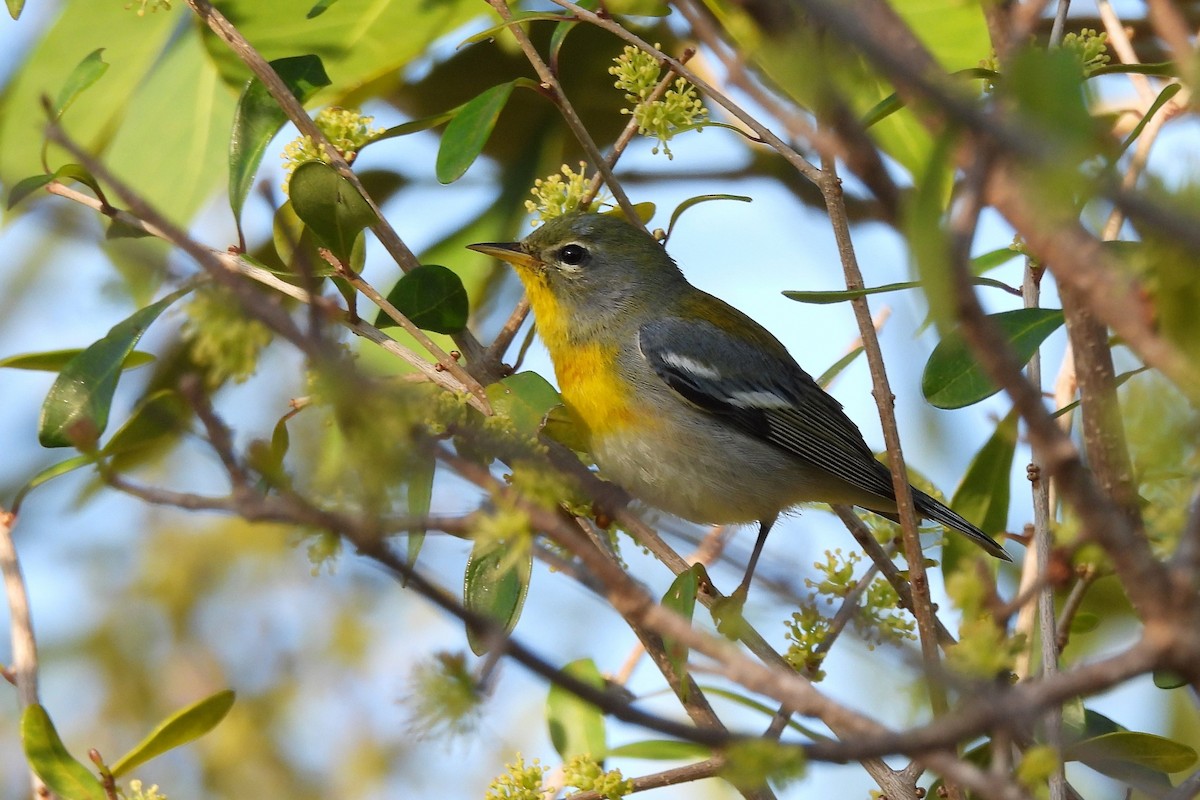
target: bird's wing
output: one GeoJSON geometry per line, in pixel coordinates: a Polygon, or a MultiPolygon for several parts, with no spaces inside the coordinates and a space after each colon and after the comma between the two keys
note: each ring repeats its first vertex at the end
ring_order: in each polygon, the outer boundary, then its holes
{"type": "Polygon", "coordinates": [[[659,378],[682,397],[747,434],[778,447],[860,489],[891,500],[894,496],[890,477],[863,440],[862,435],[836,400],[823,391],[770,334],[746,318],[756,338],[749,340],[730,334],[723,326],[701,320],[666,318],[650,322],[640,328],[638,343],[641,352],[659,378]]]}

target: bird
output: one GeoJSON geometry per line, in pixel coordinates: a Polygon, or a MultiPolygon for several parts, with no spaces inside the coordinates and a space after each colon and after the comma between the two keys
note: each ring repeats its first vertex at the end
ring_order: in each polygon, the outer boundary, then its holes
{"type": "MultiPolygon", "coordinates": [[[[895,519],[897,509],[891,472],[876,457],[839,402],[821,388],[777,338],[746,314],[690,283],[660,241],[616,214],[573,212],[547,220],[520,242],[472,244],[469,248],[512,264],[525,289],[538,331],[552,361],[564,405],[583,426],[599,471],[645,504],[693,522],[708,524],[759,523],[758,536],[738,592],[744,599],[768,533],[780,514],[804,502],[852,505],[895,519]]],[[[940,501],[915,488],[911,490],[917,514],[959,532],[998,559],[1013,560],[994,539],[940,501]]]]}

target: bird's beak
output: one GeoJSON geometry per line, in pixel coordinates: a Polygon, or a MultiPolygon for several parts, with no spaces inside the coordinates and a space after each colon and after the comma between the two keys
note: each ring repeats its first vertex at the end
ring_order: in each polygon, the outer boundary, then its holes
{"type": "Polygon", "coordinates": [[[536,271],[541,268],[541,262],[535,257],[524,250],[520,241],[511,243],[480,243],[467,245],[467,248],[484,254],[489,255],[516,266],[536,271]]]}

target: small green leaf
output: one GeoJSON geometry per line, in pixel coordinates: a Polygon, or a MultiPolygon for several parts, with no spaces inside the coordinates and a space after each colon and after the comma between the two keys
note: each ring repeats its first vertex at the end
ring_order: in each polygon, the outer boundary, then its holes
{"type": "Polygon", "coordinates": [[[102,453],[108,458],[123,455],[148,447],[178,433],[190,415],[186,404],[181,396],[173,390],[162,389],[146,397],[133,412],[128,420],[115,433],[102,449],[102,453]]]}
{"type": "MultiPolygon", "coordinates": [[[[240,221],[242,210],[267,145],[287,121],[287,116],[259,79],[255,77],[246,84],[236,107],[229,147],[229,200],[235,219],[240,221]]],[[[320,57],[307,54],[275,60],[269,63],[301,104],[306,103],[321,88],[331,84],[320,57]]]]}
{"type": "MultiPolygon", "coordinates": [[[[0,358],[0,368],[58,372],[65,368],[67,362],[84,352],[80,347],[60,350],[35,353],[21,354],[0,358]]],[[[122,370],[128,371],[154,362],[156,357],[152,354],[141,351],[131,351],[120,366],[122,370]]]]}
{"type": "Polygon", "coordinates": [[[809,304],[832,304],[870,295],[910,289],[920,287],[920,283],[916,281],[910,281],[883,285],[875,287],[865,287],[861,289],[847,290],[813,291],[787,291],[781,292],[786,298],[809,304]]]}
{"type": "Polygon", "coordinates": [[[550,408],[546,414],[540,432],[550,439],[569,448],[577,453],[589,453],[591,449],[590,436],[588,430],[581,420],[561,403],[550,408]]]}
{"type": "MultiPolygon", "coordinates": [[[[469,314],[469,302],[467,292],[458,274],[444,266],[433,264],[424,264],[403,275],[387,296],[387,300],[420,329],[446,334],[457,333],[465,328],[469,314]]],[[[375,325],[380,328],[395,326],[395,322],[382,311],[376,316],[375,325]]]]}
{"type": "Polygon", "coordinates": [[[837,376],[864,352],[864,348],[861,345],[854,348],[823,372],[817,379],[818,385],[827,390],[829,386],[837,376]]]}
{"type": "MultiPolygon", "coordinates": [[[[416,463],[406,482],[406,502],[408,514],[416,519],[428,516],[431,505],[433,484],[436,470],[436,458],[431,454],[416,463]]],[[[408,530],[406,556],[409,566],[415,565],[426,536],[426,529],[422,527],[408,530]]]]}
{"type": "Polygon", "coordinates": [[[24,6],[25,0],[6,0],[7,9],[10,15],[13,20],[18,20],[24,6]]]}
{"type": "Polygon", "coordinates": [[[693,207],[702,203],[718,200],[730,200],[748,203],[753,202],[753,197],[729,194],[705,194],[688,198],[681,202],[673,211],[669,222],[666,237],[668,241],[677,221],[684,212],[693,207]]]}
{"type": "Polygon", "coordinates": [[[409,121],[386,129],[372,137],[369,143],[395,138],[431,129],[447,122],[455,117],[459,109],[452,110],[409,121]]]}
{"type": "Polygon", "coordinates": [[[337,2],[337,0],[320,0],[306,13],[306,19],[312,19],[321,15],[337,2]]]}
{"type": "Polygon", "coordinates": [[[667,760],[678,761],[709,758],[712,754],[711,748],[696,743],[676,740],[646,740],[630,743],[609,749],[608,756],[613,757],[653,760],[667,760]]]}
{"type": "MultiPolygon", "coordinates": [[[[998,391],[984,373],[959,331],[953,331],[938,344],[926,365],[922,379],[922,391],[927,400],[936,407],[946,409],[961,408],[983,400],[998,391]]],[[[1061,309],[1027,308],[989,315],[1011,347],[1021,364],[1027,362],[1043,341],[1064,323],[1061,309]]]]}
{"type": "Polygon", "coordinates": [[[1190,683],[1186,677],[1178,673],[1172,671],[1159,669],[1153,671],[1153,682],[1156,687],[1165,690],[1169,690],[1186,686],[1190,683]]]}
{"type": "Polygon", "coordinates": [[[190,291],[189,287],[174,292],[155,303],[138,311],[112,328],[105,337],[94,343],[69,361],[59,374],[43,404],[39,426],[39,440],[44,447],[74,446],[86,449],[94,445],[106,427],[112,400],[123,365],[147,328],[168,306],[190,291]]]}
{"type": "Polygon", "coordinates": [[[904,208],[903,226],[915,267],[924,291],[931,319],[940,327],[946,325],[953,317],[953,285],[950,255],[950,237],[944,222],[944,212],[949,200],[954,177],[953,154],[957,143],[953,131],[938,136],[920,172],[914,175],[916,182],[915,190],[904,208]]]}
{"type": "Polygon", "coordinates": [[[512,14],[512,21],[505,21],[492,25],[477,33],[473,34],[462,41],[458,46],[459,48],[491,39],[498,33],[505,30],[514,23],[524,23],[536,21],[554,21],[573,20],[573,16],[559,12],[518,12],[512,14]]]}
{"type": "MultiPolygon", "coordinates": [[[[513,630],[519,618],[528,590],[532,567],[532,553],[514,554],[509,546],[476,542],[467,563],[464,578],[464,606],[470,610],[494,618],[507,633],[513,630]]],[[[475,655],[483,655],[489,648],[488,637],[468,627],[468,642],[475,655]]]]}
{"type": "MultiPolygon", "coordinates": [[[[577,27],[577,22],[571,19],[567,19],[556,25],[550,39],[548,49],[551,68],[557,75],[559,71],[558,62],[560,51],[568,35],[577,27]]],[[[575,4],[588,11],[596,11],[599,5],[599,0],[581,0],[575,4]]]]}
{"type": "Polygon", "coordinates": [[[1086,612],[1077,612],[1071,620],[1070,629],[1071,634],[1085,634],[1096,630],[1099,626],[1101,617],[1097,614],[1086,612]]]}
{"type": "Polygon", "coordinates": [[[99,48],[86,56],[74,69],[65,82],[56,99],[54,110],[55,119],[60,118],[81,93],[97,82],[107,70],[109,65],[101,59],[104,48],[99,48]]]}
{"type": "Polygon", "coordinates": [[[361,194],[331,166],[319,161],[310,161],[297,166],[289,182],[289,193],[294,211],[305,224],[338,259],[344,265],[349,266],[355,241],[363,229],[376,222],[376,215],[361,194]]]}
{"type": "Polygon", "coordinates": [[[61,166],[53,174],[54,180],[61,182],[65,180],[74,180],[90,188],[99,200],[105,201],[105,196],[98,182],[87,169],[77,164],[69,163],[61,166]]]}
{"type": "Polygon", "coordinates": [[[19,510],[24,498],[34,489],[58,476],[63,475],[85,466],[95,463],[96,459],[93,454],[81,454],[49,466],[40,471],[18,490],[12,503],[12,511],[15,515],[19,510]]]}
{"type": "Polygon", "coordinates": [[[1179,65],[1174,62],[1154,62],[1156,63],[1133,64],[1107,64],[1096,68],[1089,73],[1088,77],[1091,78],[1103,75],[1116,74],[1135,74],[1150,75],[1162,77],[1176,77],[1179,73],[1179,65]]]}
{"type": "Polygon", "coordinates": [[[28,177],[17,182],[11,189],[7,202],[6,208],[10,210],[27,197],[47,185],[54,180],[54,176],[49,174],[40,174],[28,177]]]}
{"type": "MultiPolygon", "coordinates": [[[[575,755],[588,755],[600,763],[607,753],[605,722],[603,714],[597,707],[555,684],[550,687],[547,702],[547,719],[551,740],[555,749],[565,761],[575,755]]],[[[564,666],[563,672],[600,690],[604,688],[604,679],[594,662],[590,659],[581,659],[564,666]]]]}
{"type": "Polygon", "coordinates": [[[488,89],[464,105],[447,126],[443,134],[436,159],[436,177],[440,183],[449,184],[461,177],[480,154],[492,132],[503,108],[517,83],[509,82],[488,89]]]}
{"type": "Polygon", "coordinates": [[[235,693],[231,690],[223,690],[176,712],[161,723],[137,745],[110,767],[113,777],[119,777],[154,758],[197,739],[215,728],[231,709],[235,699],[235,693]]]}
{"type": "Polygon", "coordinates": [[[560,395],[541,375],[531,371],[525,371],[505,378],[487,387],[486,392],[494,410],[499,415],[508,417],[517,431],[531,436],[536,435],[549,411],[562,402],[560,395]]]}
{"type": "MultiPolygon", "coordinates": [[[[950,504],[957,512],[989,534],[995,534],[1006,530],[1010,498],[1010,477],[1017,439],[1017,425],[1019,417],[1014,409],[998,424],[994,432],[975,455],[954,494],[950,504]]],[[[978,548],[964,537],[952,536],[947,538],[943,546],[942,569],[945,576],[956,571],[964,559],[973,558],[979,553],[978,548]]]]}
{"type": "Polygon", "coordinates": [[[973,275],[978,275],[1000,266],[1019,256],[1020,252],[1010,247],[1006,247],[993,250],[973,258],[971,264],[971,271],[973,275]]]}
{"type": "MultiPolygon", "coordinates": [[[[693,564],[689,569],[680,573],[671,584],[662,600],[662,605],[690,621],[693,617],[699,583],[705,573],[702,564],[693,564]]],[[[664,650],[675,674],[681,679],[682,689],[686,692],[689,683],[684,679],[687,675],[688,649],[687,645],[670,637],[664,636],[663,641],[664,650]]],[[[687,702],[687,696],[681,696],[681,700],[687,702]]]]}
{"type": "Polygon", "coordinates": [[[1183,86],[1178,83],[1170,83],[1164,87],[1123,142],[1114,158],[1114,161],[1126,152],[1142,133],[1146,126],[1162,106],[1166,104],[1183,86]]]}
{"type": "Polygon", "coordinates": [[[105,800],[106,794],[98,778],[83,764],[72,757],[64,745],[47,713],[41,705],[33,704],[26,708],[21,717],[21,738],[26,757],[32,769],[52,792],[67,800],[105,800]]]}
{"type": "Polygon", "coordinates": [[[1064,761],[1083,761],[1089,763],[1100,761],[1115,761],[1138,765],[1157,772],[1172,773],[1189,769],[1197,760],[1196,751],[1189,746],[1155,734],[1127,731],[1115,731],[1079,741],[1066,747],[1063,754],[1064,761]]]}

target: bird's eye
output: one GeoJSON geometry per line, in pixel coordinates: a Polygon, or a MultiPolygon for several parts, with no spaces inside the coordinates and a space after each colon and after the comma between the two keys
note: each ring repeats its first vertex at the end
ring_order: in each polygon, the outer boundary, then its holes
{"type": "Polygon", "coordinates": [[[572,266],[581,264],[588,256],[588,251],[583,247],[577,244],[568,244],[561,248],[558,253],[558,259],[561,263],[572,266]]]}

